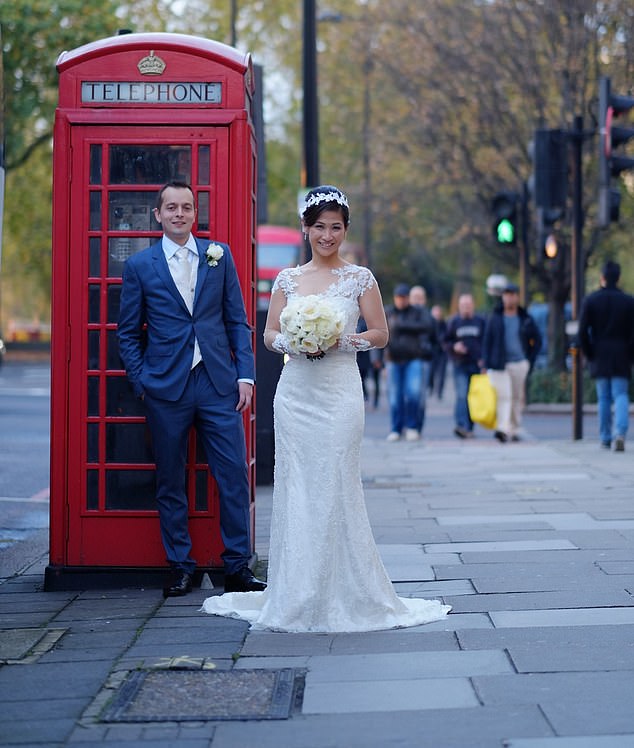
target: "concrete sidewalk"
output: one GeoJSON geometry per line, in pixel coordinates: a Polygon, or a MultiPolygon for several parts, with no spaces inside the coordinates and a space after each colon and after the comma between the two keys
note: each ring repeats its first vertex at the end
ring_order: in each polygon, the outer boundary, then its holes
{"type": "MultiPolygon", "coordinates": [[[[362,634],[310,635],[249,632],[246,623],[199,614],[200,603],[211,591],[197,589],[185,598],[163,601],[159,589],[42,593],[47,554],[42,546],[22,573],[0,581],[0,746],[183,746],[189,748],[362,748],[386,746],[444,748],[609,748],[634,745],[634,462],[632,454],[601,451],[592,437],[580,442],[527,440],[504,446],[485,436],[466,442],[450,437],[413,443],[391,443],[367,437],[363,448],[363,474],[368,508],[382,557],[400,595],[441,598],[454,607],[447,620],[416,628],[362,634]]],[[[257,551],[266,558],[271,488],[260,487],[257,502],[257,551]]]]}

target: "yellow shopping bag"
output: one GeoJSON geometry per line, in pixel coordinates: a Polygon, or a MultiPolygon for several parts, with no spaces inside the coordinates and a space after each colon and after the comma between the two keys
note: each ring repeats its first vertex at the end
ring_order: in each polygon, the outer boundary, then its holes
{"type": "Polygon", "coordinates": [[[467,398],[470,416],[472,421],[489,429],[495,429],[497,424],[496,413],[496,391],[491,382],[487,374],[473,374],[470,379],[468,394],[467,398]]]}

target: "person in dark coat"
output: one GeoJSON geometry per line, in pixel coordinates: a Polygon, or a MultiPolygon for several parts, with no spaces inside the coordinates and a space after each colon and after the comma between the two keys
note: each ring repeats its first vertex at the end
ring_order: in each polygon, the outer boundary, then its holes
{"type": "Polygon", "coordinates": [[[416,285],[410,288],[409,297],[409,305],[419,311],[424,325],[420,332],[419,338],[422,378],[417,426],[417,431],[420,437],[424,426],[425,420],[427,395],[430,381],[434,355],[438,348],[437,324],[427,305],[427,294],[424,286],[416,285]]]}
{"type": "Polygon", "coordinates": [[[525,395],[525,386],[527,377],[533,366],[541,345],[541,335],[534,319],[519,303],[519,287],[510,282],[503,290],[501,302],[495,308],[487,321],[482,344],[482,354],[483,362],[497,396],[497,427],[493,435],[501,442],[518,441],[525,395]]]}
{"type": "Polygon", "coordinates": [[[600,440],[603,448],[610,449],[614,440],[614,451],[622,452],[625,448],[625,441],[628,429],[629,399],[628,392],[634,343],[634,298],[617,287],[620,276],[620,264],[609,260],[603,266],[600,279],[600,289],[587,296],[582,305],[579,321],[579,342],[583,353],[589,363],[590,374],[595,380],[598,403],[600,440]],[[612,405],[614,405],[614,432],[612,418],[612,405]]]}
{"type": "Polygon", "coordinates": [[[454,434],[460,438],[472,438],[474,426],[470,416],[468,404],[468,393],[471,377],[481,371],[483,364],[481,358],[481,346],[486,320],[475,313],[474,301],[472,294],[461,294],[458,300],[458,313],[449,320],[444,344],[447,352],[451,359],[453,367],[455,398],[454,418],[455,422],[454,434]]]}

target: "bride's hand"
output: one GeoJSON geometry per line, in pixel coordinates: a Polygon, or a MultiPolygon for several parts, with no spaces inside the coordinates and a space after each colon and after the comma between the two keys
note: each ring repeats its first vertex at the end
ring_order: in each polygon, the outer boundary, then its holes
{"type": "Polygon", "coordinates": [[[277,333],[274,338],[271,344],[271,348],[277,352],[283,354],[291,355],[292,351],[290,345],[290,341],[288,337],[282,333],[277,333]]]}
{"type": "Polygon", "coordinates": [[[369,350],[372,346],[368,340],[358,335],[343,335],[338,342],[338,346],[339,350],[347,352],[356,352],[369,350]]]}

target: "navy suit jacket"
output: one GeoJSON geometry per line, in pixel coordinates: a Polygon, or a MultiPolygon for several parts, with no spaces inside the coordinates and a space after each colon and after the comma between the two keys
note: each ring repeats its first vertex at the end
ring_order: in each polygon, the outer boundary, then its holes
{"type": "Polygon", "coordinates": [[[198,340],[203,361],[213,386],[220,397],[237,391],[237,379],[255,379],[255,371],[251,329],[248,323],[236,268],[228,245],[216,241],[225,251],[215,268],[207,264],[205,252],[210,242],[196,238],[199,256],[198,274],[192,314],[188,309],[172,278],[162,246],[162,240],[128,258],[124,268],[118,328],[120,354],[135,392],[139,397],[146,392],[155,397],[174,402],[182,396],[190,372],[194,348],[194,338],[198,340]],[[142,329],[147,322],[147,335],[142,329]]]}

